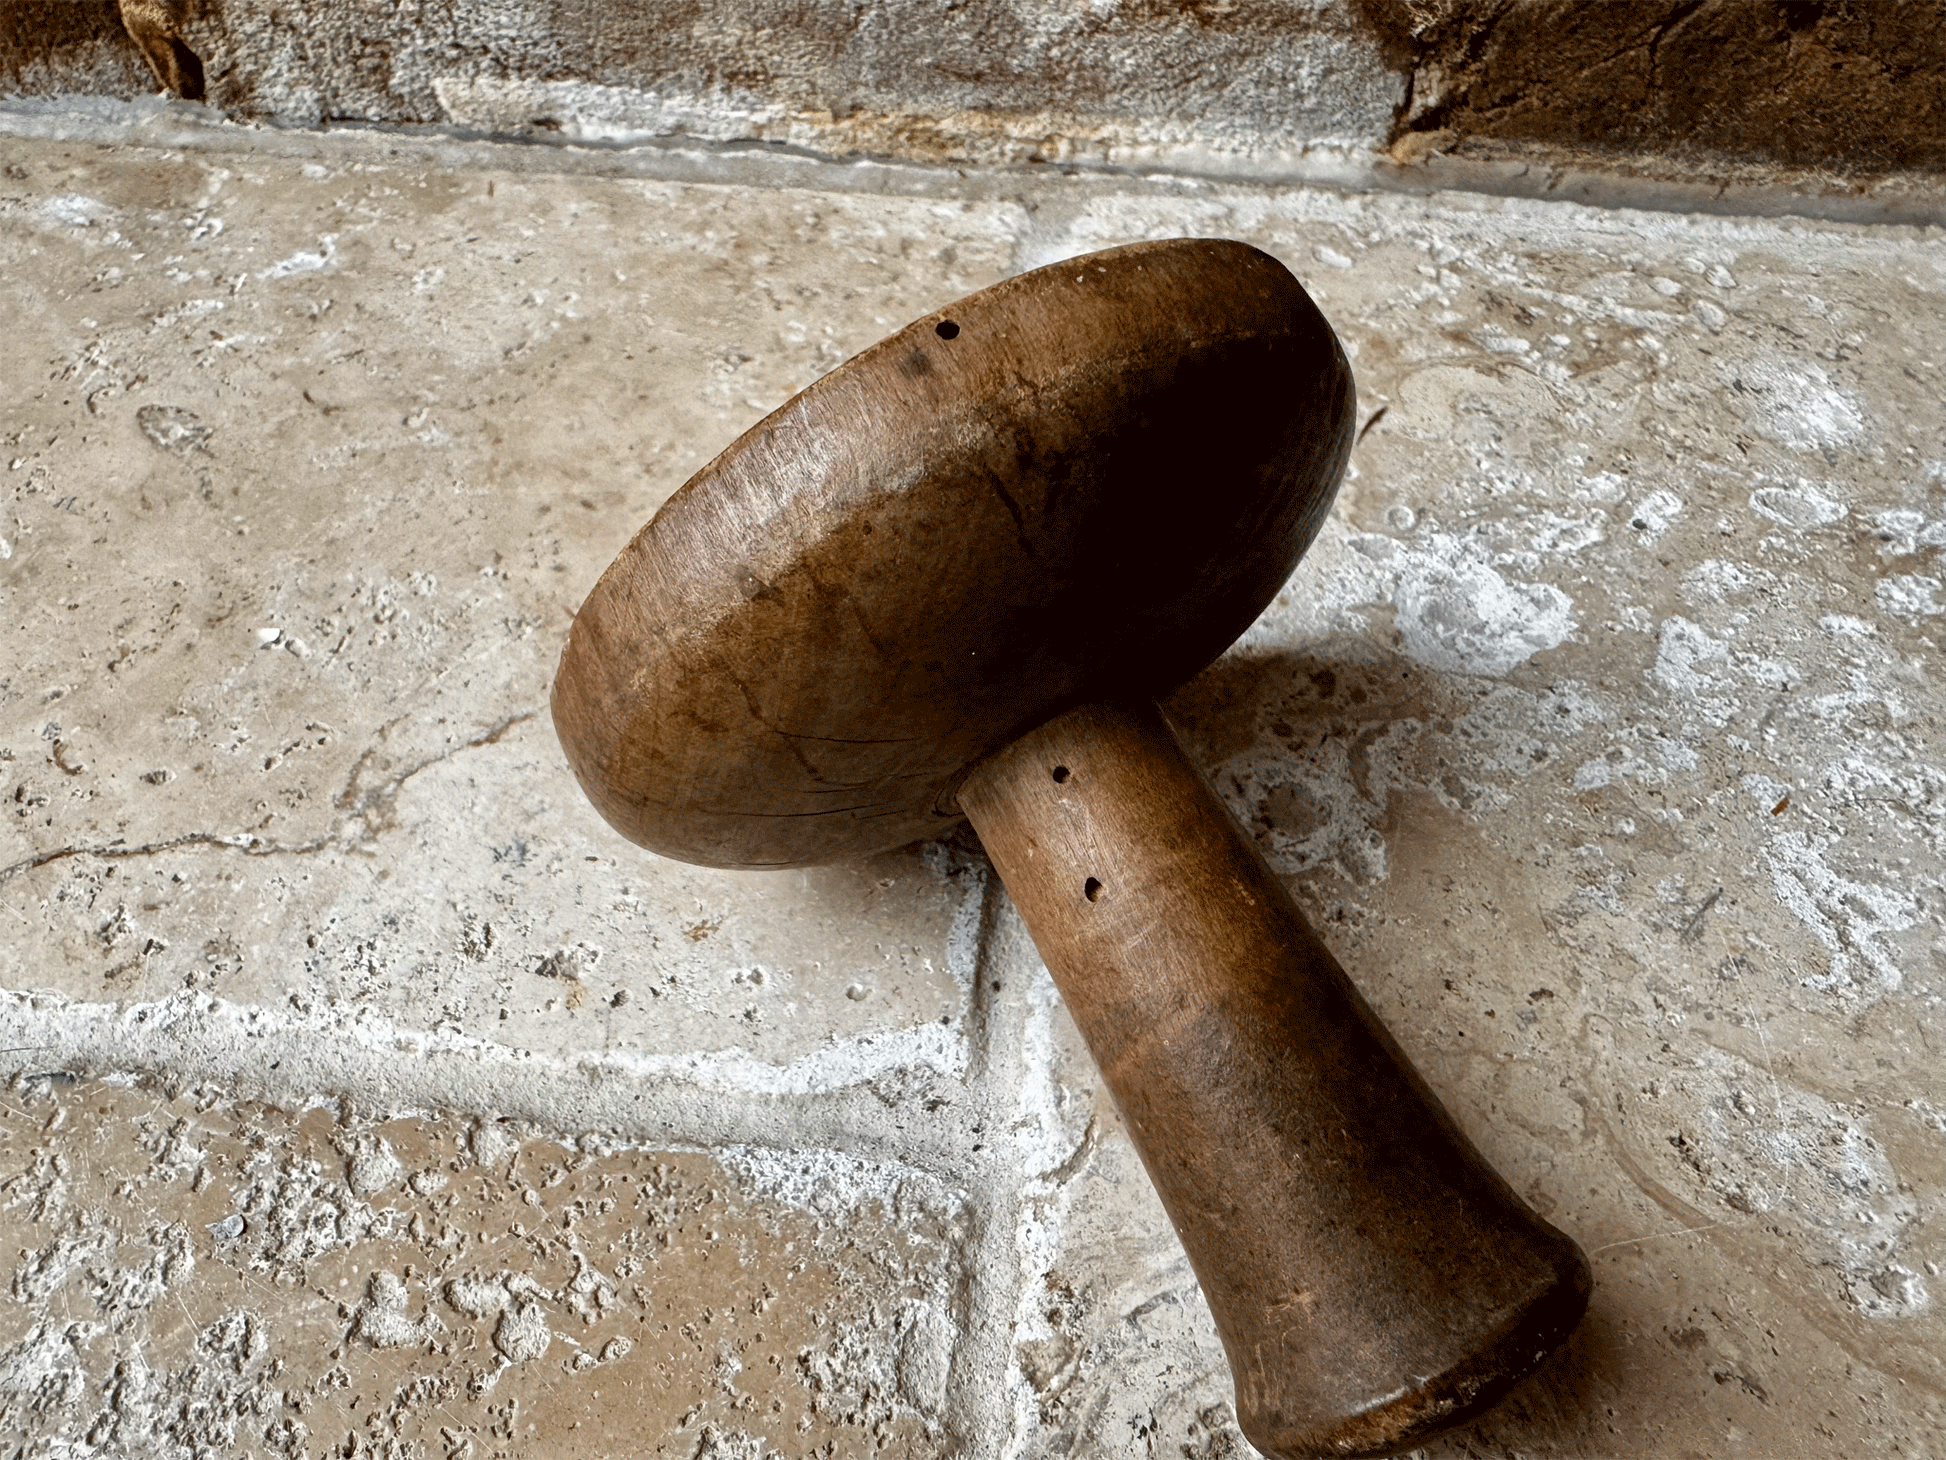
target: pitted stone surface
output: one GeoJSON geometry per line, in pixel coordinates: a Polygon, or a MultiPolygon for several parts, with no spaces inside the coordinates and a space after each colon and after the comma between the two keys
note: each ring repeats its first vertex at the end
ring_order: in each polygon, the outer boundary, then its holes
{"type": "MultiPolygon", "coordinates": [[[[0,207],[9,390],[1,407],[0,962],[8,1069],[167,1078],[232,1122],[238,1101],[349,1097],[338,1205],[476,1200],[386,1117],[443,1108],[477,1163],[512,1159],[506,1132],[682,1148],[799,1201],[863,1168],[914,1170],[964,1206],[944,1227],[922,1360],[826,1342],[830,1384],[888,1383],[892,1410],[966,1455],[1239,1455],[1222,1356],[1181,1256],[1051,987],[970,843],[935,843],[860,866],[763,877],[682,869],[622,845],[583,805],[546,727],[545,689],[565,618],[619,543],[697,465],[791,391],[913,316],[1012,271],[1136,237],[1221,233],[1268,247],[1305,279],[1353,355],[1364,433],[1332,524],[1277,606],[1170,707],[1192,748],[1436,1089],[1513,1184],[1592,1253],[1595,1307],[1570,1349],[1491,1418],[1430,1453],[1633,1454],[1911,1453],[1946,1425],[1940,1266],[1946,1262],[1946,1087],[1938,1076],[1946,883],[1937,656],[1946,532],[1946,253],[1934,232],[1093,177],[902,196],[808,167],[792,189],[604,176],[475,148],[464,167],[383,139],[275,139],[160,151],[10,139],[0,207]]],[[[518,1275],[556,1293],[569,1277],[508,1261],[448,1274],[357,1234],[334,1333],[363,1412],[404,1402],[403,1359],[466,1331],[524,1414],[579,1418],[526,1382],[557,1358],[518,1275]]],[[[131,1235],[100,1290],[21,1274],[22,1323],[110,1322],[113,1295],[148,1271],[131,1235]]],[[[14,1264],[109,1220],[106,1195],[47,1227],[28,1196],[0,1216],[14,1264]]],[[[763,1424],[700,1410],[669,1453],[797,1453],[763,1424]]],[[[28,1079],[7,1096],[49,1163],[96,1140],[28,1079]]],[[[249,1242],[183,1181],[150,1190],[158,1233],[249,1242]]],[[[681,1369],[672,1415],[723,1396],[716,1374],[681,1369]]],[[[752,1280],[778,1258],[756,1239],[737,1258],[752,1280]]]]}
{"type": "Polygon", "coordinates": [[[959,1069],[969,947],[949,935],[967,894],[945,859],[908,853],[871,865],[748,878],[645,861],[600,825],[560,766],[544,705],[562,628],[615,547],[720,442],[898,319],[1005,267],[990,215],[963,220],[810,200],[778,239],[766,197],[631,186],[600,200],[574,185],[287,166],[272,171],[168,157],[92,158],[86,198],[58,176],[75,161],[56,152],[12,185],[14,312],[31,344],[15,368],[37,398],[10,411],[6,577],[9,812],[19,852],[6,858],[10,897],[44,900],[52,944],[0,946],[7,981],[128,1003],[200,995],[330,1022],[337,1014],[574,1058],[766,1062],[783,1090],[898,1062],[959,1069]],[[901,248],[941,224],[916,290],[901,248]],[[724,276],[745,253],[769,260],[754,294],[724,276]],[[30,284],[35,258],[76,274],[77,288],[30,284]],[[881,261],[840,284],[826,266],[849,251],[881,261]],[[859,288],[880,267],[904,284],[859,288]]]}
{"type": "Polygon", "coordinates": [[[854,1453],[931,1457],[947,1446],[940,1415],[951,1361],[961,1196],[919,1171],[808,1151],[797,1155],[644,1151],[452,1117],[380,1122],[287,1112],[139,1085],[55,1078],[16,1082],[0,1115],[0,1171],[15,1297],[0,1320],[0,1432],[40,1453],[317,1455],[327,1453],[609,1456],[720,1453],[786,1457],[854,1453]],[[359,1180],[374,1150],[386,1153],[384,1180],[359,1180]]]}

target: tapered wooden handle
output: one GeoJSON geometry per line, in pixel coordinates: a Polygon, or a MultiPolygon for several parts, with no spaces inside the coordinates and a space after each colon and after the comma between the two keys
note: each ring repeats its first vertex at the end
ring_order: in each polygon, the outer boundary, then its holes
{"type": "Polygon", "coordinates": [[[1093,704],[1056,718],[978,766],[959,793],[1101,1068],[1207,1296],[1234,1372],[1239,1422],[1254,1446],[1276,1457],[1394,1454],[1487,1408],[1566,1337],[1586,1307],[1589,1265],[1573,1241],[1538,1217],[1482,1160],[1416,1073],[1187,757],[1155,706],[1093,704]]]}

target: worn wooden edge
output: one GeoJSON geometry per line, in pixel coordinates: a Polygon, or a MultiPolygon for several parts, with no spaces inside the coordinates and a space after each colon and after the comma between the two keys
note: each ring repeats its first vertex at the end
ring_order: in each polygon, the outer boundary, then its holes
{"type": "MultiPolygon", "coordinates": [[[[805,809],[790,806],[769,817],[759,805],[694,799],[695,778],[678,765],[649,777],[627,768],[625,746],[666,743],[666,735],[644,736],[642,713],[657,701],[635,687],[650,656],[672,665],[693,654],[715,618],[744,611],[742,599],[766,593],[768,540],[778,532],[825,533],[819,516],[856,510],[852,503],[784,500],[769,509],[744,501],[751,484],[731,477],[731,504],[723,505],[724,466],[783,451],[810,430],[822,402],[844,401],[840,416],[859,413],[860,383],[877,380],[867,372],[902,364],[943,325],[1077,274],[1115,265],[1140,271],[1148,260],[1197,260],[1193,266],[1261,275],[1293,299],[1264,317],[1275,326],[1264,338],[1314,339],[1288,359],[1312,358],[1317,384],[1291,400],[1289,420],[1316,420],[1309,477],[1289,495],[1296,527],[1282,561],[1258,576],[1246,602],[1231,593],[1214,620],[1199,600],[1176,616],[1183,623],[1210,621],[1193,658],[1170,664],[1167,681],[1143,682],[1140,692],[1159,696],[1192,676],[1239,636],[1279,590],[1328,513],[1349,454],[1355,399],[1348,361],[1327,323],[1284,264],[1249,245],[1222,239],[1175,239],[1104,250],[1014,277],[927,313],[815,382],[748,430],[674,493],[610,563],[572,623],[554,680],[551,701],[556,730],[578,780],[601,814],[627,838],[678,859],[725,867],[790,867],[867,854],[945,832],[958,820],[957,787],[972,763],[1019,734],[1108,687],[1084,681],[995,715],[983,708],[954,722],[956,741],[936,768],[904,774],[903,788],[857,798],[871,811],[848,825],[808,826],[805,809]],[[724,552],[698,525],[727,510],[750,545],[750,565],[727,563],[709,572],[737,574],[742,597],[712,580],[698,593],[675,564],[724,552]],[[698,834],[696,824],[712,817],[729,829],[698,834]],[[876,803],[904,802],[907,812],[876,803]]],[[[1208,339],[1248,338],[1247,311],[1218,325],[1208,339]]],[[[785,751],[810,766],[778,733],[767,755],[782,764],[785,751]]],[[[1264,551],[1256,542],[1239,545],[1240,554],[1264,551]]]]}

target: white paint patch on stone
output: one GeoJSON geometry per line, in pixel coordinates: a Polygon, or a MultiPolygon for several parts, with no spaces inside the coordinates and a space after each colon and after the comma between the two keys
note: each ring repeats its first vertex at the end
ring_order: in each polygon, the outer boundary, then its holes
{"type": "Polygon", "coordinates": [[[1664,621],[1660,629],[1657,658],[1651,672],[1653,680],[1671,693],[1683,696],[1695,696],[1716,687],[1716,678],[1701,666],[1720,661],[1727,667],[1728,657],[1725,645],[1707,634],[1688,618],[1673,616],[1664,621]]]}
{"type": "Polygon", "coordinates": [[[17,1402],[47,1395],[56,1403],[85,1393],[86,1349],[92,1326],[61,1321],[45,1320],[36,1323],[20,1340],[0,1352],[0,1394],[17,1402]]]}
{"type": "Polygon", "coordinates": [[[950,1315],[939,1303],[922,1297],[903,1304],[898,1325],[898,1346],[895,1367],[900,1395],[926,1413],[938,1412],[946,1402],[956,1332],[950,1315]]]}
{"type": "Polygon", "coordinates": [[[1595,758],[1584,763],[1576,769],[1572,782],[1574,789],[1579,793],[1608,787],[1612,779],[1611,767],[1605,758],[1595,758]]]}
{"type": "Polygon", "coordinates": [[[89,227],[110,214],[111,210],[104,202],[80,194],[69,193],[56,195],[42,200],[35,209],[42,221],[58,227],[69,228],[89,227]]]}
{"type": "Polygon", "coordinates": [[[1858,1242],[1853,1245],[1864,1259],[1859,1266],[1864,1270],[1847,1272],[1846,1295],[1865,1317],[1872,1319],[1908,1319],[1923,1313],[1930,1305],[1930,1293],[1924,1278],[1913,1270],[1893,1262],[1872,1263],[1871,1242],[1858,1242]]]}
{"type": "Polygon", "coordinates": [[[1047,1315],[1045,1278],[1059,1263],[1076,1183],[1052,1178],[1078,1145],[1060,1111],[1061,1091],[1054,1078],[1053,1013],[1060,996],[1044,965],[1036,968],[1026,993],[1028,1008],[1023,1034],[1024,1071],[1010,1136],[1024,1180],[1014,1235],[1014,1252],[1019,1278],[1012,1331],[1012,1359],[1006,1372],[1016,1435],[1031,1435],[1038,1421],[1039,1393],[1020,1367],[1021,1346],[1051,1340],[1054,1331],[1047,1315]]]}
{"type": "Polygon", "coordinates": [[[1906,1320],[1925,1312],[1931,1302],[1916,1246],[1922,1212],[1908,1179],[1895,1168],[1862,1111],[1779,1079],[1767,1060],[1759,1064],[1704,1043],[1681,1068],[1656,1078],[1643,1091],[1652,1129],[1663,1133],[1662,1148],[1685,1153],[1681,1165],[1666,1156],[1668,1178],[1678,1186],[1702,1185],[1727,1226],[1788,1212],[1802,1222],[1814,1261],[1835,1270],[1847,1300],[1862,1316],[1876,1320],[1906,1320]]]}
{"type": "Polygon", "coordinates": [[[1929,575],[1907,574],[1890,576],[1880,581],[1875,590],[1876,601],[1884,612],[1901,618],[1914,619],[1937,616],[1946,612],[1946,604],[1940,601],[1942,581],[1929,575]]]}
{"type": "MultiPolygon", "coordinates": [[[[451,1055],[497,1067],[503,1085],[519,1086],[531,1071],[608,1070],[633,1076],[681,1077],[702,1088],[772,1095],[808,1095],[865,1083],[891,1071],[918,1066],[955,1079],[965,1071],[967,1052],[963,1027],[933,1023],[832,1039],[824,1047],[782,1065],[764,1061],[737,1050],[653,1054],[616,1051],[564,1059],[532,1054],[454,1031],[412,1029],[370,1012],[247,1006],[187,989],[159,1000],[110,1005],[0,990],[0,1036],[16,1026],[34,1029],[42,1044],[65,1033],[82,1048],[99,1040],[110,1026],[144,1047],[155,1041],[152,1059],[161,1066],[164,1046],[209,1068],[237,1069],[249,1064],[249,1044],[269,1036],[296,1035],[337,1044],[347,1072],[374,1059],[384,1062],[388,1086],[410,1103],[414,1068],[430,1055],[451,1055]]],[[[299,1105],[312,1093],[295,1089],[272,1091],[272,1097],[299,1105]]]]}
{"type": "Polygon", "coordinates": [[[318,249],[297,251],[272,265],[260,276],[267,279],[280,279],[306,273],[322,271],[336,261],[336,234],[320,236],[318,249]]]}
{"type": "Polygon", "coordinates": [[[1864,415],[1857,398],[1834,383],[1821,364],[1804,359],[1768,357],[1744,362],[1731,369],[1731,388],[1749,397],[1753,424],[1762,435],[1782,445],[1799,450],[1835,449],[1852,443],[1863,433],[1864,415]]]}
{"type": "Polygon", "coordinates": [[[925,1068],[955,1079],[964,1072],[968,1055],[962,1026],[927,1024],[833,1039],[822,1048],[781,1065],[757,1059],[739,1050],[699,1051],[676,1054],[610,1053],[602,1061],[635,1076],[654,1075],[678,1076],[704,1088],[772,1095],[805,1095],[867,1083],[890,1072],[909,1067],[925,1068]]]}
{"type": "Polygon", "coordinates": [[[503,1313],[497,1325],[493,1340],[495,1346],[509,1363],[519,1363],[541,1358],[546,1352],[553,1337],[545,1311],[538,1302],[530,1301],[522,1304],[516,1309],[503,1313]]]}
{"type": "Polygon", "coordinates": [[[1652,543],[1662,536],[1683,510],[1683,501],[1667,490],[1657,490],[1648,494],[1638,502],[1628,516],[1628,526],[1638,534],[1644,543],[1652,543]]]}
{"type": "Polygon", "coordinates": [[[1045,966],[1035,962],[1025,994],[1028,1012],[1021,1032],[1023,1072],[1015,1099],[1015,1115],[1008,1128],[1014,1168],[1040,1182],[1072,1158],[1081,1142],[1085,1117],[1066,1107],[1066,1092],[1055,1077],[1055,1012],[1060,1003],[1058,990],[1045,966]]]}
{"type": "Polygon", "coordinates": [[[1536,558],[1577,554],[1606,540],[1607,513],[1597,508],[1577,517],[1567,518],[1546,510],[1532,513],[1522,521],[1528,533],[1527,551],[1536,558]]]}
{"type": "Polygon", "coordinates": [[[511,1161],[520,1148],[520,1141],[517,1135],[498,1120],[482,1117],[475,1125],[468,1137],[468,1149],[475,1162],[489,1169],[499,1168],[511,1161]]]}
{"type": "Polygon", "coordinates": [[[1878,514],[1873,520],[1875,534],[1880,540],[1879,554],[1883,557],[1909,556],[1924,551],[1946,547],[1946,517],[1934,518],[1925,513],[1909,509],[1896,509],[1878,514]]]}
{"type": "Polygon", "coordinates": [[[825,1218],[841,1219],[875,1203],[890,1215],[918,1206],[940,1211],[953,1210],[960,1198],[934,1175],[904,1163],[875,1160],[832,1149],[786,1149],[748,1144],[712,1148],[710,1155],[752,1193],[825,1218]]]}
{"type": "Polygon", "coordinates": [[[1773,576],[1758,568],[1719,559],[1706,559],[1682,577],[1681,586],[1684,597],[1694,601],[1720,603],[1749,592],[1774,581],[1773,576]]]}
{"type": "Polygon", "coordinates": [[[467,1277],[453,1278],[446,1285],[444,1291],[447,1302],[459,1312],[470,1318],[479,1319],[503,1312],[513,1301],[503,1282],[497,1278],[467,1277]]]}
{"type": "Polygon", "coordinates": [[[1738,671],[1750,682],[1774,691],[1787,691],[1803,683],[1803,673],[1795,663],[1775,656],[1739,653],[1735,657],[1738,671]]]}
{"type": "Polygon", "coordinates": [[[1882,683],[1874,683],[1860,668],[1849,668],[1846,672],[1847,687],[1814,696],[1807,702],[1810,714],[1819,721],[1840,727],[1854,727],[1866,714],[1876,719],[1882,709],[1884,721],[1894,727],[1904,724],[1909,718],[1909,712],[1901,696],[1882,683]]]}
{"type": "Polygon", "coordinates": [[[364,1142],[348,1162],[347,1177],[351,1190],[360,1197],[369,1197],[397,1187],[406,1175],[403,1165],[383,1138],[377,1137],[364,1142]]]}
{"type": "Polygon", "coordinates": [[[1484,349],[1493,354],[1509,356],[1523,356],[1531,353],[1532,347],[1529,340],[1509,333],[1497,325],[1488,324],[1475,331],[1473,338],[1484,349]]]}
{"type": "Polygon", "coordinates": [[[1825,859],[1833,841],[1790,830],[1773,838],[1763,849],[1777,897],[1814,935],[1827,954],[1827,969],[1802,977],[1801,984],[1835,996],[1845,1003],[1872,1002],[1903,987],[1904,974],[1885,945],[1887,937],[1913,927],[1923,913],[1923,905],[1906,891],[1850,879],[1833,870],[1825,859]]]}
{"type": "Polygon", "coordinates": [[[1558,647],[1574,632],[1573,603],[1563,591],[1549,584],[1512,582],[1467,550],[1460,540],[1436,534],[1429,536],[1429,551],[1404,550],[1398,555],[1398,582],[1393,599],[1403,652],[1414,661],[1443,672],[1498,678],[1539,653],[1558,647]]]}
{"type": "Polygon", "coordinates": [[[1353,776],[1350,740],[1336,737],[1326,741],[1309,757],[1295,758],[1272,751],[1249,750],[1223,762],[1216,779],[1220,788],[1237,798],[1264,854],[1280,874],[1290,876],[1329,867],[1353,885],[1375,884],[1388,876],[1385,839],[1377,826],[1392,791],[1422,788],[1401,770],[1403,746],[1416,739],[1422,727],[1416,720],[1396,721],[1364,750],[1365,777],[1353,776]]]}
{"type": "Polygon", "coordinates": [[[1627,478],[1615,472],[1599,471],[1584,478],[1575,490],[1575,495],[1597,504],[1613,504],[1621,501],[1628,491],[1629,483],[1627,478]]]}
{"type": "Polygon", "coordinates": [[[1750,507],[1760,516],[1784,526],[1801,529],[1819,527],[1838,521],[1847,515],[1847,508],[1801,478],[1795,486],[1765,486],[1754,491],[1749,498],[1750,507]]]}
{"type": "Polygon", "coordinates": [[[723,1428],[713,1423],[706,1423],[698,1435],[691,1460],[776,1460],[780,1453],[768,1447],[767,1436],[723,1428]]]}
{"type": "Polygon", "coordinates": [[[1355,533],[1336,515],[1329,517],[1290,580],[1261,617],[1242,636],[1232,652],[1314,641],[1336,632],[1357,631],[1364,626],[1369,609],[1388,602],[1397,580],[1378,559],[1386,554],[1371,550],[1372,544],[1391,544],[1391,539],[1355,533]]]}
{"type": "Polygon", "coordinates": [[[1861,811],[1887,807],[1897,807],[1900,822],[1924,838],[1934,852],[1946,857],[1946,767],[1908,760],[1902,765],[1887,765],[1855,754],[1841,759],[1825,770],[1820,787],[1833,801],[1861,811]]]}
{"type": "Polygon", "coordinates": [[[372,1274],[368,1281],[365,1300],[355,1312],[351,1332],[353,1336],[378,1349],[409,1348],[429,1343],[445,1326],[430,1308],[417,1321],[408,1317],[409,1290],[398,1275],[389,1271],[380,1271],[372,1274]]]}
{"type": "Polygon", "coordinates": [[[942,882],[950,881],[956,873],[964,873],[964,891],[949,924],[945,941],[945,960],[948,973],[964,997],[969,997],[980,966],[983,914],[989,887],[990,867],[983,859],[957,865],[936,841],[928,846],[926,856],[928,868],[942,882]]]}

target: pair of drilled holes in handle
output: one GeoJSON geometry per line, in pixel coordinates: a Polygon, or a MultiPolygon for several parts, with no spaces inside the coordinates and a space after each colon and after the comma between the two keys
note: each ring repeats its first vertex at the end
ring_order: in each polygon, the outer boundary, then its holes
{"type": "MultiPolygon", "coordinates": [[[[1091,903],[1097,901],[1103,890],[1103,884],[1096,877],[1088,877],[1084,883],[1083,892],[1085,899],[1091,903]]],[[[1069,768],[1063,765],[1057,765],[1051,769],[1051,779],[1058,784],[1066,783],[1071,774],[1069,768]]]]}

